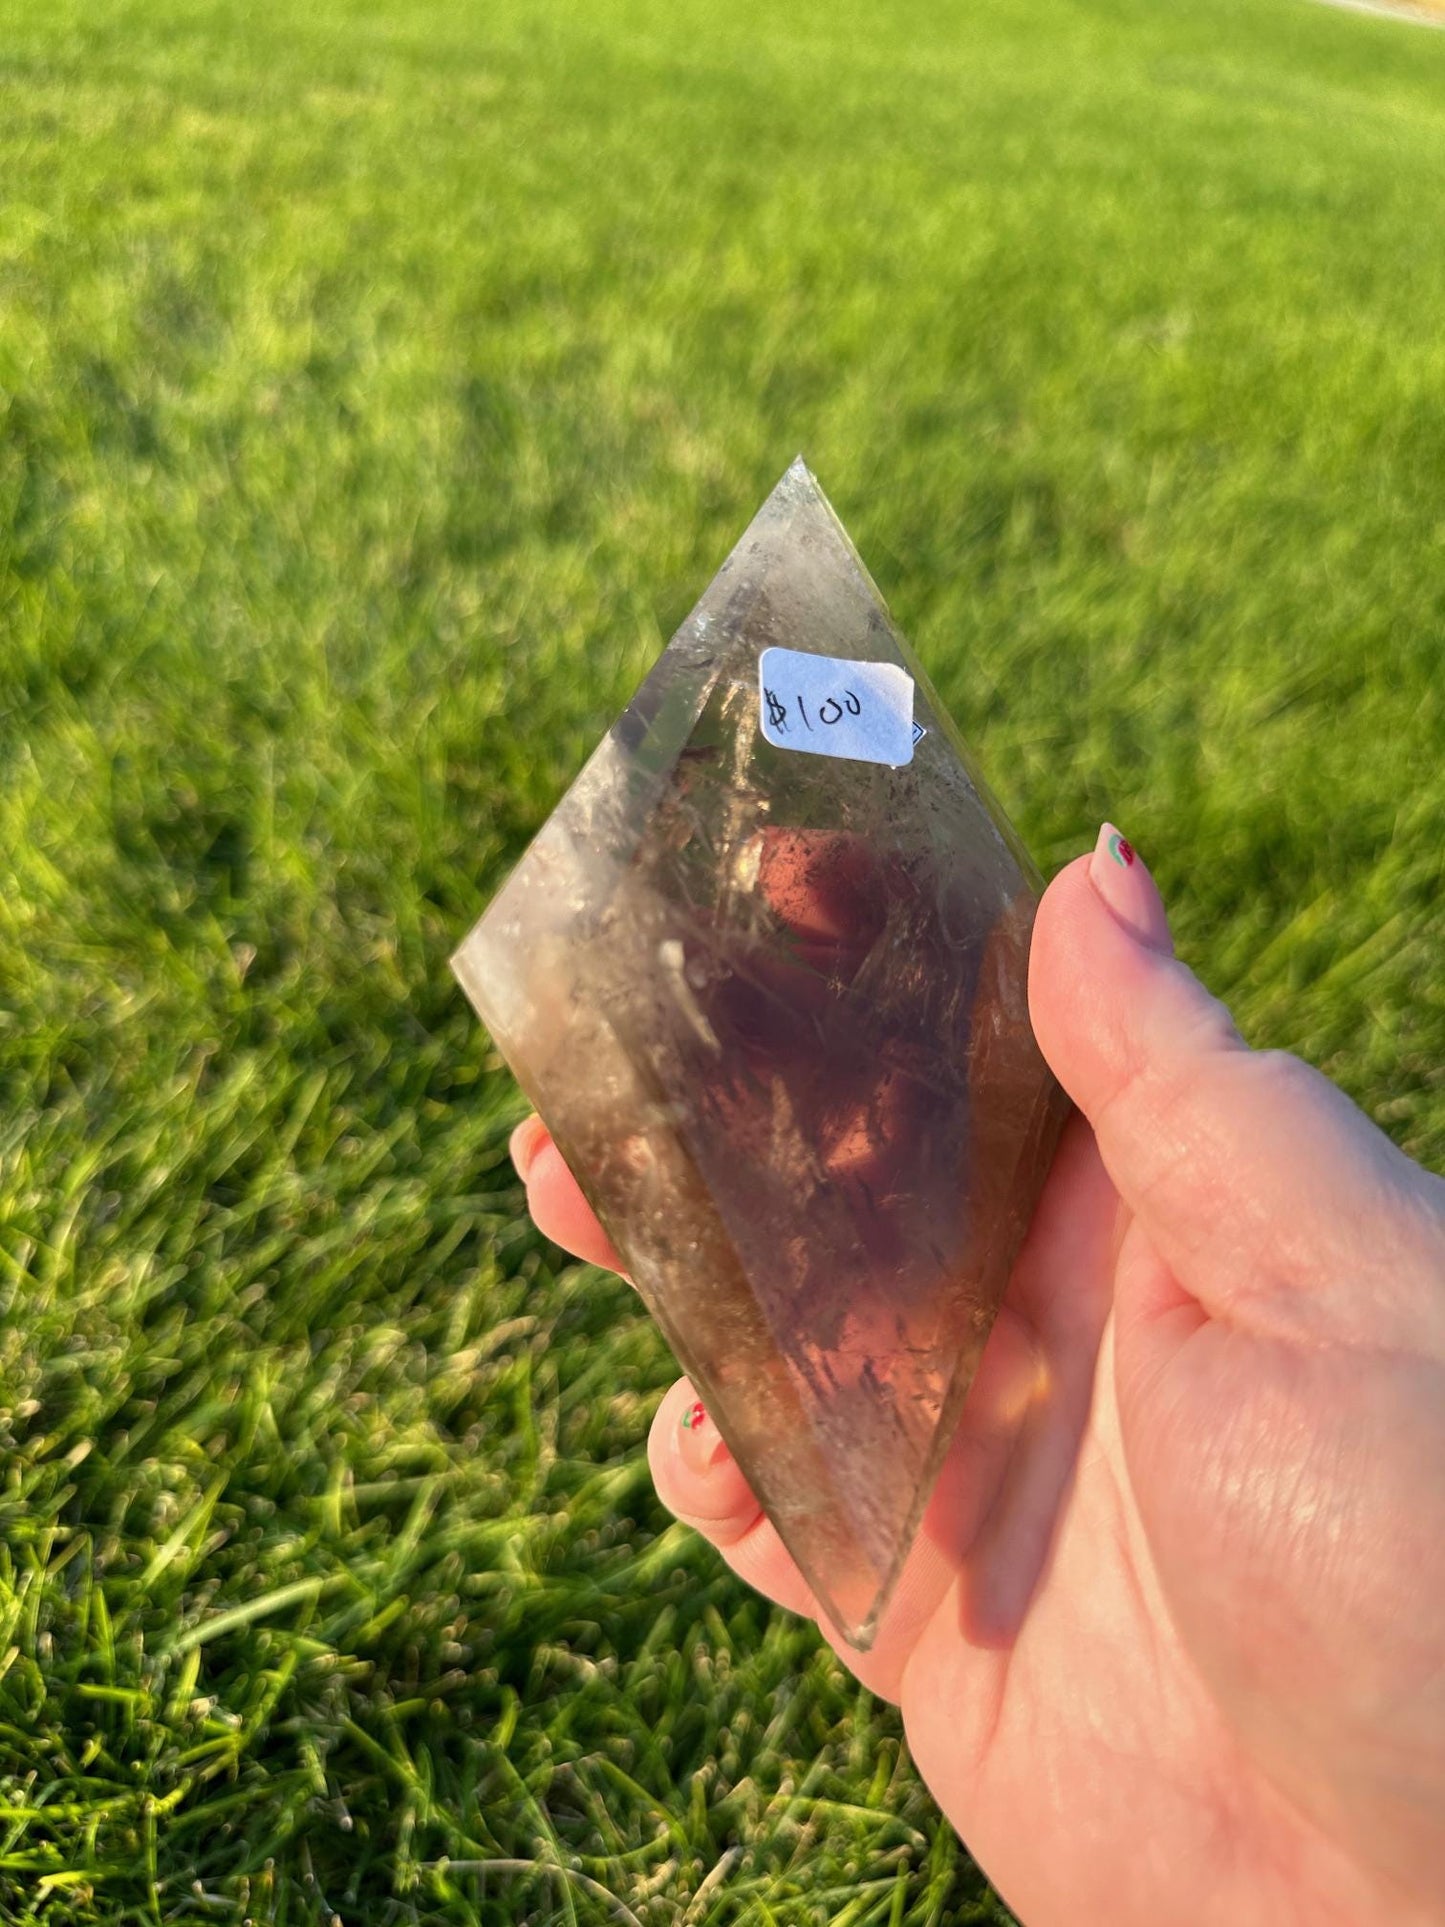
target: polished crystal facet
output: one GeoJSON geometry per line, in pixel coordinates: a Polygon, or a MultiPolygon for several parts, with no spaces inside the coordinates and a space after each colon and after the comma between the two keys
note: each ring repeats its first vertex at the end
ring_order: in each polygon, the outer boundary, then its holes
{"type": "Polygon", "coordinates": [[[1029,1031],[1026,960],[1039,880],[816,483],[800,460],[788,472],[453,960],[466,991],[549,1129],[758,1497],[829,1616],[856,1646],[867,1646],[916,1529],[1050,1160],[1065,1106],[1029,1031]]]}

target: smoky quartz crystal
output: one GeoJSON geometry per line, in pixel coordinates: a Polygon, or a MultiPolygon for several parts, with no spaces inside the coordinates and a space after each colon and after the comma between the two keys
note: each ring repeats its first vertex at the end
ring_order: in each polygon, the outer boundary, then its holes
{"type": "Polygon", "coordinates": [[[857,1648],[870,1642],[921,1517],[1050,1162],[1066,1104],[1033,1042],[1025,995],[1029,943],[1040,880],[815,480],[800,459],[791,467],[452,961],[463,986],[621,1254],[633,1280],[827,1615],[857,1648]]]}

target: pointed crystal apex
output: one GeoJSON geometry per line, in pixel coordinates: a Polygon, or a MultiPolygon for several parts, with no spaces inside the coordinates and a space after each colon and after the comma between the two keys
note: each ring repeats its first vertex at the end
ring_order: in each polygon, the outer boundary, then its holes
{"type": "Polygon", "coordinates": [[[802,457],[792,465],[453,961],[464,987],[554,1138],[824,1611],[857,1647],[869,1645],[919,1522],[1045,1174],[1066,1106],[1035,1046],[1026,1014],[1027,952],[1039,881],[802,457]]]}

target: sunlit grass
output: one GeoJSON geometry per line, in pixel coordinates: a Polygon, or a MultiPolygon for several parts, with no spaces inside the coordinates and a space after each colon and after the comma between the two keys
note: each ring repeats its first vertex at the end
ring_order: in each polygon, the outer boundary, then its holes
{"type": "Polygon", "coordinates": [[[894,1718],[859,1694],[806,1629],[766,1611],[657,1510],[641,1447],[669,1360],[621,1285],[565,1265],[526,1228],[503,1144],[517,1099],[446,974],[446,955],[793,453],[806,451],[1041,862],[1061,862],[1110,814],[1162,878],[1182,947],[1260,1038],[1324,1063],[1417,1155],[1445,1160],[1442,693],[1445,501],[1445,38],[1299,4],[862,1],[552,0],[538,5],[19,1],[0,40],[0,1821],[0,1915],[8,1922],[438,1922],[936,1923],[1004,1918],[911,1773],[894,1718]]]}

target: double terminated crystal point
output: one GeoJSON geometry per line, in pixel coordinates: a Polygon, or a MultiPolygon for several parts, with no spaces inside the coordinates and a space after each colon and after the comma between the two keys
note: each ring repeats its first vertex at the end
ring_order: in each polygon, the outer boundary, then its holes
{"type": "Polygon", "coordinates": [[[453,960],[459,978],[607,1230],[646,1302],[823,1608],[854,1646],[867,1646],[913,1538],[1049,1163],[1065,1105],[1036,1048],[1026,1014],[1026,960],[1039,880],[809,470],[795,462],[453,960]]]}

